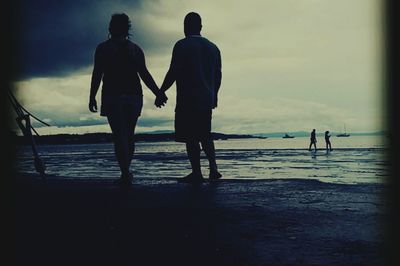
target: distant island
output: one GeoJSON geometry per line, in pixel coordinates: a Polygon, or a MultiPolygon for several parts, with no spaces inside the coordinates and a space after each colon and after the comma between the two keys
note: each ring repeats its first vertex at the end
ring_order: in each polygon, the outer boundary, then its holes
{"type": "MultiPolygon", "coordinates": [[[[112,142],[112,133],[87,133],[85,134],[65,134],[47,135],[35,136],[35,140],[37,144],[80,144],[103,143],[107,143],[112,142]]],[[[214,140],[243,139],[256,139],[277,138],[281,138],[284,136],[284,132],[267,133],[243,134],[227,134],[214,132],[212,133],[214,140]]],[[[141,133],[135,134],[136,141],[138,142],[153,141],[151,142],[160,141],[174,141],[174,131],[154,131],[147,133],[141,133]]],[[[24,145],[31,144],[28,138],[18,135],[11,131],[11,138],[14,139],[14,143],[24,145]]],[[[373,135],[378,136],[382,136],[386,135],[385,132],[352,133],[353,136],[368,136],[373,135]]],[[[309,137],[309,132],[301,131],[291,132],[290,136],[297,137],[309,137]]],[[[323,137],[323,133],[317,133],[317,137],[323,137]]],[[[335,135],[335,132],[331,133],[335,135]]]]}
{"type": "MultiPolygon", "coordinates": [[[[67,134],[47,135],[35,136],[35,140],[37,144],[85,144],[104,143],[108,143],[112,142],[112,133],[88,133],[86,134],[67,134]]],[[[136,142],[153,141],[174,141],[174,133],[140,133],[135,135],[136,142]]],[[[217,133],[213,132],[212,135],[214,140],[242,139],[254,138],[261,139],[267,138],[262,136],[257,136],[245,134],[229,134],[217,133]]],[[[15,141],[18,144],[22,145],[26,145],[30,144],[30,140],[24,136],[20,136],[14,135],[15,141]]]]}

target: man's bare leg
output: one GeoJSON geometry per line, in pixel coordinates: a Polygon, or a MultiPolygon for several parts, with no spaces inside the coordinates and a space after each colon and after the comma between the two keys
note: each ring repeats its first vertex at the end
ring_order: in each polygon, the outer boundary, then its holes
{"type": "Polygon", "coordinates": [[[218,172],[218,168],[216,162],[215,148],[214,143],[212,138],[209,138],[200,142],[204,151],[209,161],[210,173],[209,177],[212,179],[217,179],[223,176],[218,172]]]}
{"type": "Polygon", "coordinates": [[[201,171],[200,158],[200,152],[201,152],[199,143],[195,141],[189,141],[191,142],[186,142],[186,148],[188,157],[191,165],[192,171],[193,174],[198,175],[202,175],[201,171]]]}

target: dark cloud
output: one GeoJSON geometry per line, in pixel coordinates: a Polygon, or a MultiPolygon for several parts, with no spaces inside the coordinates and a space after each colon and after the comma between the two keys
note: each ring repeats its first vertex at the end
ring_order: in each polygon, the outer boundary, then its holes
{"type": "Polygon", "coordinates": [[[14,29],[19,33],[17,63],[19,67],[19,79],[42,76],[58,76],[91,65],[93,61],[93,53],[97,44],[108,37],[108,25],[111,14],[118,12],[125,12],[130,16],[135,28],[134,40],[143,45],[152,52],[156,52],[163,47],[162,38],[163,33],[155,35],[156,29],[148,29],[146,24],[141,18],[143,4],[141,0],[99,1],[82,0],[78,1],[50,1],[41,0],[37,1],[27,1],[19,7],[18,20],[14,29]]]}

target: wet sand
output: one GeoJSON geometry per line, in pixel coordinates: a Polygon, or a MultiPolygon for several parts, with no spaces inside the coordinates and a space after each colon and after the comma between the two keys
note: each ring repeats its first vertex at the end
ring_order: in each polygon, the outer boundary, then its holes
{"type": "Polygon", "coordinates": [[[171,180],[148,179],[136,180],[130,189],[120,189],[110,182],[98,179],[88,180],[66,180],[49,178],[45,183],[35,176],[19,174],[16,185],[16,221],[17,265],[384,265],[384,223],[387,213],[385,198],[386,186],[377,184],[355,185],[328,184],[317,181],[297,179],[271,180],[226,180],[198,185],[184,184],[171,180]]]}

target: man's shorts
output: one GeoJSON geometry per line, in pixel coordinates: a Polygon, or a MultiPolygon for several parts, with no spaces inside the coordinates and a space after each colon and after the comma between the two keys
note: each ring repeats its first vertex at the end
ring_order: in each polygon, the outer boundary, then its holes
{"type": "Polygon", "coordinates": [[[202,141],[211,138],[211,128],[212,110],[184,110],[180,110],[175,112],[175,141],[180,142],[202,141]]]}

